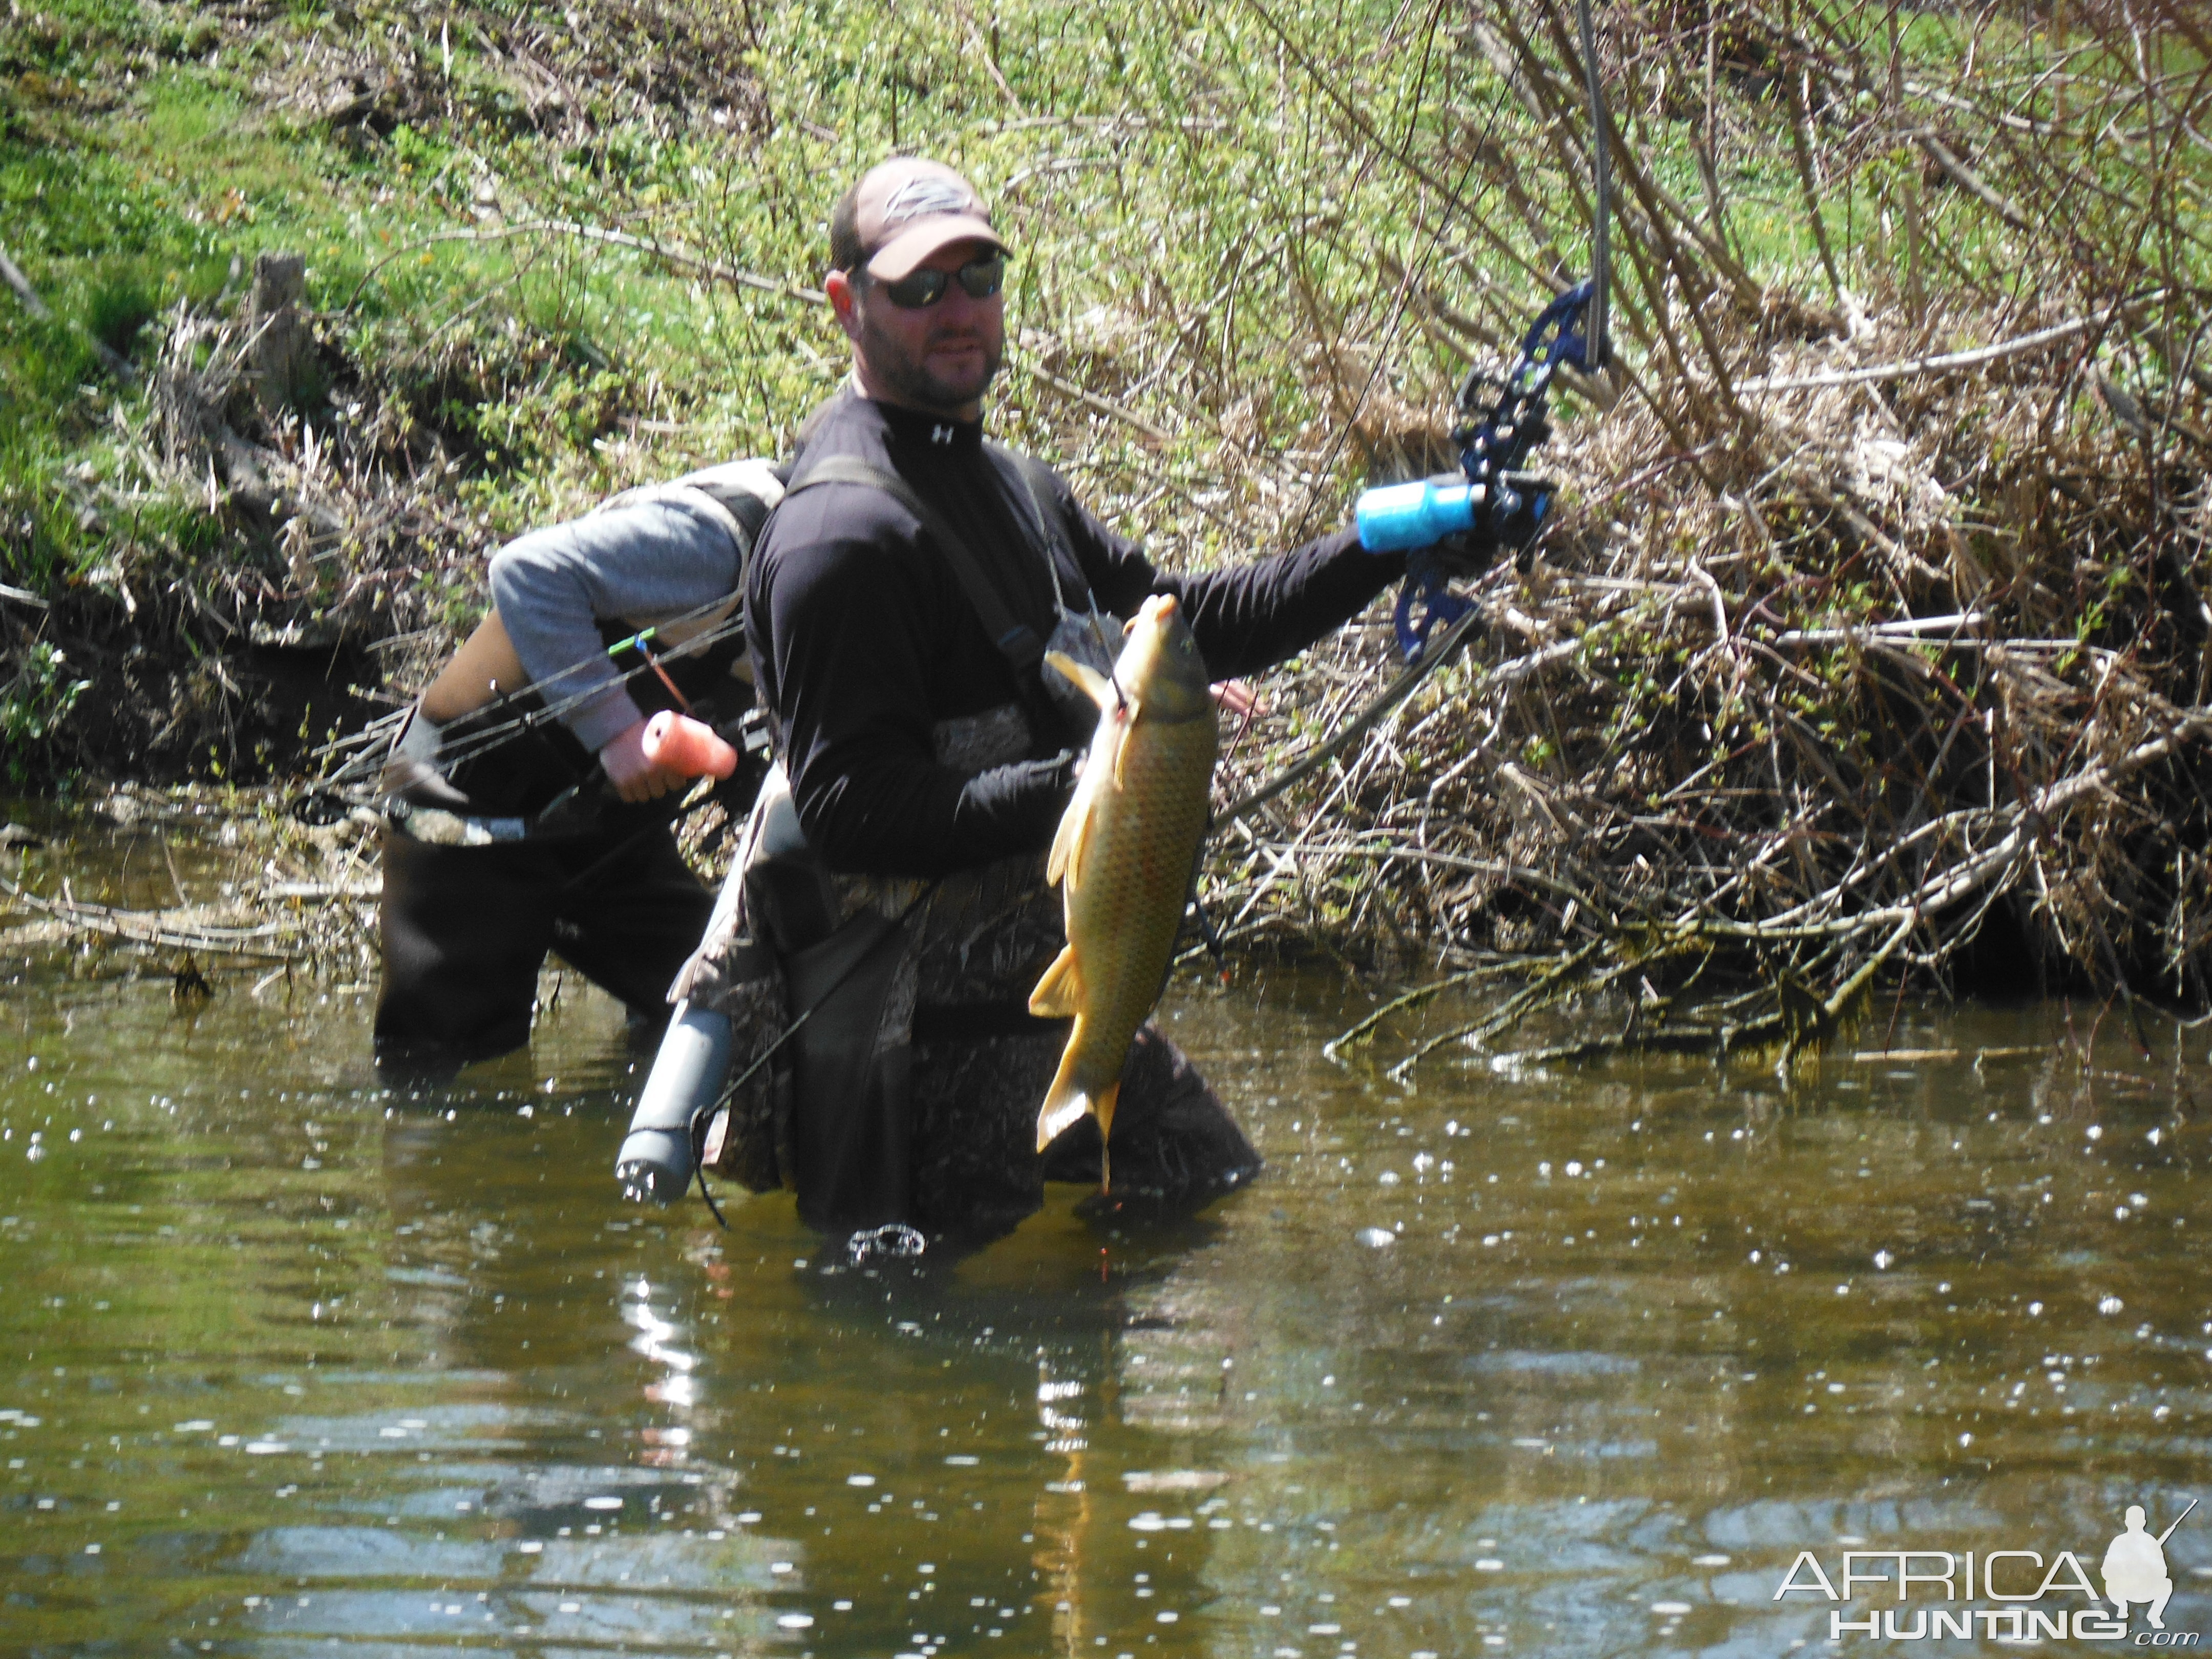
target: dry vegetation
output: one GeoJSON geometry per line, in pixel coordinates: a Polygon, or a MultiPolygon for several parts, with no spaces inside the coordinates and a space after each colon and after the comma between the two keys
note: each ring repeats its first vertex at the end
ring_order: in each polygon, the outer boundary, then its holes
{"type": "MultiPolygon", "coordinates": [[[[1905,162],[1864,235],[1893,239],[1903,254],[1856,290],[1836,270],[1838,225],[1822,222],[1810,289],[1790,295],[1745,279],[1708,147],[1755,137],[1703,128],[1698,205],[1672,198],[1621,149],[1629,197],[1623,325],[1636,337],[1627,394],[1603,422],[1575,422],[1564,465],[1578,488],[1530,573],[1493,572],[1471,652],[1318,781],[1247,814],[1224,837],[1210,896],[1232,936],[1285,936],[1356,956],[1437,960],[1458,969],[1345,1034],[1352,1049],[1443,990],[1504,980],[1521,988],[1411,1048],[1399,1073],[1447,1043],[1490,1042],[1537,1009],[1606,991],[1604,1032],[1530,1054],[1806,1047],[1832,1036],[1882,970],[1949,986],[2082,982],[2209,1006],[2208,764],[2207,415],[2200,126],[2208,96],[2203,45],[2107,14],[2069,15],[2084,33],[2029,83],[1963,65],[1945,82],[1838,33],[1808,37],[1741,12],[1656,29],[1618,76],[1660,106],[1711,87],[1716,64],[1788,89],[1765,104],[1767,140],[1795,146],[1807,201],[1872,156],[1905,162]],[[1985,210],[1986,242],[1965,248],[1924,230],[1929,194],[1964,191],[1985,210]]],[[[1519,90],[1560,135],[1577,127],[1560,8],[1540,5],[1540,50],[1497,19],[1519,90]]],[[[1279,725],[1325,732],[1378,683],[1358,653],[1334,652],[1324,705],[1290,708],[1279,725]]],[[[1238,781],[1256,778],[1292,740],[1264,731],[1238,781]]],[[[1742,120],[1758,101],[1693,114],[1742,120]]]]}

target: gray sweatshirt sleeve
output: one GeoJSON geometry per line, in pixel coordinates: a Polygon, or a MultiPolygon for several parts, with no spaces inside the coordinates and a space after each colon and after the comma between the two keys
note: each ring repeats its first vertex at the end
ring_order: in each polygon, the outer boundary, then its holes
{"type": "Polygon", "coordinates": [[[586,749],[594,752],[642,717],[606,654],[596,623],[617,619],[639,626],[683,614],[733,593],[741,577],[741,550],[726,526],[704,508],[678,499],[632,500],[526,535],[502,549],[490,562],[492,599],[523,666],[550,706],[579,699],[561,717],[586,749]]]}

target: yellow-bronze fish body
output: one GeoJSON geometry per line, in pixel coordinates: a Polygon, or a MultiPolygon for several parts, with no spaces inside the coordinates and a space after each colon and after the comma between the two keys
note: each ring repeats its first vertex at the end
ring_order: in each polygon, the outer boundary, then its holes
{"type": "Polygon", "coordinates": [[[1029,999],[1030,1012],[1044,1018],[1073,1017],[1073,1027],[1037,1121],[1039,1150],[1088,1111],[1097,1117],[1103,1141],[1110,1129],[1128,1046],[1164,989],[1209,816],[1211,778],[1218,746],[1215,710],[1205,665],[1174,597],[1149,598],[1130,625],[1110,680],[1055,652],[1046,662],[1091,695],[1102,713],[1074,797],[1059,824],[1048,866],[1048,878],[1061,884],[1067,943],[1029,999]]]}

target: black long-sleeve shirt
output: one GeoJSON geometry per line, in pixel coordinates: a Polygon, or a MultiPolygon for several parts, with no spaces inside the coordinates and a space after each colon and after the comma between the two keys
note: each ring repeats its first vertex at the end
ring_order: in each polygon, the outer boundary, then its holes
{"type": "MultiPolygon", "coordinates": [[[[811,844],[833,870],[928,877],[1046,847],[1069,796],[1063,769],[1047,758],[1073,739],[1064,732],[1038,732],[1031,760],[969,773],[939,763],[932,739],[937,724],[1015,702],[1034,704],[915,514],[884,489],[829,482],[797,492],[772,517],[746,578],[746,614],[758,688],[775,719],[800,823],[811,844]]],[[[972,546],[1009,548],[1030,591],[1011,598],[1042,638],[1054,621],[1048,559],[1060,559],[1064,591],[1077,595],[1086,584],[1103,608],[1127,617],[1152,592],[1176,596],[1214,678],[1250,674],[1291,654],[1353,615],[1405,569],[1402,556],[1368,554],[1347,530],[1275,557],[1207,574],[1164,573],[1085,509],[1055,474],[1041,505],[1058,520],[1056,538],[1038,522],[1023,481],[983,447],[981,423],[951,422],[846,392],[830,404],[811,431],[797,468],[825,453],[848,455],[898,476],[972,546]]]]}

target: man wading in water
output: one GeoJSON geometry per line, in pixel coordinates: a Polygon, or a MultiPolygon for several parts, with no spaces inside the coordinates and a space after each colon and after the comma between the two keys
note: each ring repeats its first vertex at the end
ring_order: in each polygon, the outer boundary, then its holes
{"type": "MultiPolygon", "coordinates": [[[[1206,574],[1164,573],[1091,514],[1054,471],[985,441],[982,399],[1002,362],[1006,244],[973,186],[942,164],[905,157],[876,166],[845,194],[831,219],[827,298],[853,349],[849,384],[812,417],[745,579],[749,646],[779,765],[765,790],[750,868],[747,927],[785,963],[790,1012],[817,1007],[794,1042],[788,1097],[764,1085],[740,1092],[721,1166],[755,1184],[793,1183],[806,1220],[833,1231],[897,1221],[973,1243],[1004,1233],[1039,1206],[1046,1178],[1098,1181],[1097,1121],[1085,1117],[1040,1156],[1033,1147],[1037,1111],[1066,1038],[1066,1022],[1033,1019],[1025,1000],[1064,942],[1060,898],[1044,883],[1043,863],[1097,709],[1038,661],[1048,646],[1108,667],[1126,618],[1152,592],[1176,595],[1214,679],[1251,674],[1304,648],[1404,574],[1404,555],[1366,553],[1350,528],[1269,560],[1206,574]]],[[[1148,1025],[1131,1049],[1113,1128],[1113,1199],[1194,1204],[1247,1180],[1261,1160],[1220,1102],[1167,1038],[1148,1025]]]]}

